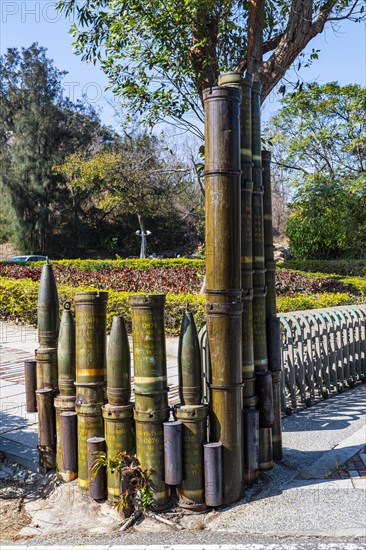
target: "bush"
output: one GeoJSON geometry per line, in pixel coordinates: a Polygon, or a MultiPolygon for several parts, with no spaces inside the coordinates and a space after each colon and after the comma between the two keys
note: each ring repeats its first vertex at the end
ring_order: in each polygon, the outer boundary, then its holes
{"type": "Polygon", "coordinates": [[[322,293],[313,295],[305,294],[299,294],[293,297],[283,296],[277,298],[277,310],[282,313],[294,311],[332,307],[342,305],[354,304],[355,300],[354,296],[344,293],[322,293]]]}
{"type": "MultiPolygon", "coordinates": [[[[20,322],[36,326],[37,320],[37,306],[39,283],[28,279],[17,280],[2,278],[0,289],[0,317],[5,320],[20,322]]],[[[166,294],[165,321],[166,333],[169,337],[179,335],[181,320],[181,314],[187,303],[194,314],[198,331],[205,322],[204,305],[206,300],[205,296],[189,294],[166,294]]],[[[131,295],[142,294],[137,292],[131,293],[108,290],[107,317],[107,328],[110,329],[113,316],[117,314],[124,314],[128,330],[131,330],[131,315],[128,299],[131,295]]],[[[76,289],[65,285],[58,285],[58,291],[60,303],[60,315],[62,310],[62,304],[66,301],[73,301],[73,297],[76,292],[99,290],[94,286],[80,286],[76,289]]]]}
{"type": "Polygon", "coordinates": [[[278,262],[277,266],[281,269],[297,270],[305,272],[335,274],[345,276],[366,276],[366,260],[304,260],[302,261],[290,260],[283,262],[278,262]]]}

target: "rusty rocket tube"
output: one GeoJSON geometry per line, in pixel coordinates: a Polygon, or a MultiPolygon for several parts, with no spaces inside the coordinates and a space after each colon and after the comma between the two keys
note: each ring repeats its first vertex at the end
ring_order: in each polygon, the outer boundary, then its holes
{"type": "Polygon", "coordinates": [[[266,303],[266,314],[267,336],[268,360],[269,369],[272,373],[274,418],[272,429],[272,434],[273,456],[274,460],[281,460],[283,457],[282,447],[281,420],[281,391],[280,387],[281,367],[281,342],[280,321],[276,314],[276,293],[275,280],[276,264],[274,259],[272,223],[271,171],[270,170],[271,154],[267,151],[262,151],[263,175],[263,184],[264,190],[263,201],[264,223],[265,264],[266,270],[266,286],[267,290],[266,303]]]}
{"type": "Polygon", "coordinates": [[[235,87],[220,86],[208,89],[203,92],[205,115],[206,256],[207,301],[206,306],[207,329],[211,363],[210,400],[210,441],[221,441],[223,445],[223,502],[227,504],[238,500],[242,494],[242,468],[243,460],[242,437],[242,357],[241,334],[242,330],[241,249],[241,207],[240,116],[241,90],[235,87]]]}

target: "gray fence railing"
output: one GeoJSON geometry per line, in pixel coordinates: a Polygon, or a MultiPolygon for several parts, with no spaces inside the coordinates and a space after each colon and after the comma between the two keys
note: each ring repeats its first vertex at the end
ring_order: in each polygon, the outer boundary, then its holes
{"type": "MultiPolygon", "coordinates": [[[[282,398],[281,405],[282,411],[288,414],[302,406],[309,406],[317,399],[326,399],[333,393],[339,393],[348,388],[354,387],[357,383],[366,381],[366,304],[344,306],[300,311],[278,314],[281,326],[282,350],[282,398]]],[[[206,380],[209,369],[209,353],[206,327],[202,327],[199,336],[203,363],[204,383],[204,398],[208,400],[206,380]]]]}
{"type": "Polygon", "coordinates": [[[281,325],[282,347],[282,410],[288,414],[300,405],[308,406],[317,398],[326,398],[333,393],[342,391],[366,380],[366,304],[362,305],[342,306],[328,308],[291,312],[279,315],[281,325]]]}

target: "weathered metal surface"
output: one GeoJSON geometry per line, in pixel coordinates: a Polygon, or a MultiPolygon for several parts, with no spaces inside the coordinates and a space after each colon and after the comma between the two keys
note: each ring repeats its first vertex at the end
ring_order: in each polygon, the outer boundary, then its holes
{"type": "Polygon", "coordinates": [[[232,503],[242,496],[242,447],[241,443],[242,431],[242,347],[241,343],[242,329],[241,246],[241,165],[240,142],[240,113],[241,91],[238,87],[221,86],[204,90],[203,95],[205,114],[205,190],[206,212],[206,310],[208,341],[210,350],[210,441],[221,441],[223,445],[223,467],[225,472],[223,490],[223,503],[232,503]]]}
{"type": "MultiPolygon", "coordinates": [[[[130,455],[134,454],[136,449],[135,442],[135,428],[133,416],[133,404],[118,406],[107,404],[102,407],[102,413],[104,421],[104,434],[106,442],[106,447],[107,457],[110,458],[119,452],[123,451],[130,455]]],[[[107,472],[107,491],[109,500],[115,500],[120,494],[120,471],[111,472],[109,469],[107,472]]]]}
{"type": "Polygon", "coordinates": [[[81,405],[75,407],[78,417],[78,484],[81,489],[89,489],[88,468],[87,439],[95,437],[103,437],[104,433],[103,426],[103,420],[101,411],[102,403],[97,404],[81,405]]]}
{"type": "Polygon", "coordinates": [[[272,435],[272,431],[271,428],[263,428],[259,427],[259,470],[266,471],[272,469],[273,465],[272,435]]]}
{"type": "Polygon", "coordinates": [[[242,497],[243,491],[243,456],[242,433],[242,388],[240,385],[224,388],[210,385],[210,442],[221,441],[223,446],[223,463],[224,503],[230,503],[242,497]]]}
{"type": "Polygon", "coordinates": [[[75,335],[75,322],[70,307],[71,307],[69,302],[65,302],[64,309],[61,319],[57,351],[58,369],[58,385],[60,390],[60,394],[66,396],[75,396],[75,388],[74,384],[76,376],[76,358],[75,335]]]}
{"type": "Polygon", "coordinates": [[[267,347],[266,324],[266,291],[264,244],[263,196],[262,167],[261,143],[260,98],[261,86],[257,81],[253,81],[252,88],[252,133],[253,171],[252,214],[252,229],[253,281],[253,327],[254,349],[254,356],[255,372],[268,370],[267,347]]]}
{"type": "Polygon", "coordinates": [[[75,382],[76,396],[76,405],[89,404],[103,403],[106,401],[105,394],[106,386],[106,382],[75,382]]]}
{"type": "Polygon", "coordinates": [[[300,405],[309,406],[316,397],[327,398],[331,393],[340,392],[364,380],[364,361],[366,345],[365,327],[366,313],[365,305],[342,306],[286,313],[278,316],[281,322],[282,338],[283,386],[282,410],[296,409],[300,405]]]}
{"type": "Polygon", "coordinates": [[[58,386],[57,355],[57,348],[39,348],[35,351],[36,363],[36,367],[37,389],[48,388],[52,388],[56,394],[58,386]]]}
{"type": "Polygon", "coordinates": [[[75,309],[76,349],[76,383],[94,383],[98,382],[103,383],[106,379],[106,307],[108,296],[108,292],[77,292],[74,296],[75,309]]]}
{"type": "Polygon", "coordinates": [[[167,391],[167,372],[164,327],[164,313],[165,295],[132,296],[129,301],[131,308],[133,344],[135,394],[135,408],[140,411],[167,409],[168,404],[167,391]]]}
{"type": "Polygon", "coordinates": [[[77,447],[77,413],[74,411],[60,411],[60,434],[62,454],[61,463],[58,467],[58,474],[64,481],[69,482],[77,478],[78,476],[77,447]]]}
{"type": "Polygon", "coordinates": [[[37,412],[37,405],[36,396],[35,392],[37,388],[36,363],[36,361],[32,360],[27,360],[24,362],[25,382],[26,404],[26,413],[32,413],[37,412]]]}
{"type": "Polygon", "coordinates": [[[67,411],[71,412],[75,411],[75,396],[61,396],[61,395],[54,399],[54,403],[56,424],[56,467],[59,474],[63,479],[63,453],[62,444],[61,423],[61,419],[60,417],[62,413],[67,411]]]}
{"type": "Polygon", "coordinates": [[[56,437],[55,414],[53,403],[53,392],[52,388],[45,388],[36,390],[36,394],[38,415],[38,439],[39,465],[47,470],[55,468],[56,450],[56,437]]]}
{"type": "Polygon", "coordinates": [[[201,356],[199,346],[199,342],[194,319],[193,313],[187,309],[183,312],[178,349],[178,362],[179,390],[180,400],[183,405],[200,405],[202,398],[202,379],[201,356]]]}
{"type": "Polygon", "coordinates": [[[105,445],[106,443],[104,437],[93,437],[87,439],[87,456],[88,470],[89,490],[89,494],[92,499],[97,500],[103,500],[106,496],[106,467],[101,467],[98,471],[95,476],[91,476],[91,468],[96,459],[95,453],[100,452],[105,452],[105,445]]]}
{"type": "Polygon", "coordinates": [[[136,429],[136,453],[141,465],[142,469],[151,468],[153,472],[151,478],[151,483],[156,506],[163,507],[169,503],[170,491],[164,480],[164,450],[163,423],[169,419],[170,410],[168,408],[164,410],[154,411],[147,411],[147,412],[135,410],[134,414],[136,429]]]}
{"type": "Polygon", "coordinates": [[[251,109],[251,88],[254,77],[248,73],[243,77],[241,73],[231,72],[219,76],[219,85],[230,86],[241,88],[242,98],[240,110],[240,143],[241,179],[241,284],[243,293],[242,334],[242,367],[244,379],[254,377],[253,330],[253,316],[252,309],[253,287],[252,229],[252,192],[253,188],[252,175],[252,132],[251,109]]]}
{"type": "Polygon", "coordinates": [[[259,426],[264,428],[268,428],[272,427],[274,419],[273,397],[272,388],[272,372],[257,372],[256,375],[256,393],[258,398],[257,409],[259,412],[259,426]]]}
{"type": "Polygon", "coordinates": [[[178,488],[179,502],[180,507],[197,511],[205,509],[204,478],[204,469],[203,446],[207,441],[207,427],[208,405],[197,405],[193,406],[185,405],[177,405],[174,409],[175,416],[182,424],[182,444],[183,466],[183,479],[178,488]]]}
{"type": "Polygon", "coordinates": [[[276,371],[272,373],[273,408],[274,412],[274,416],[272,428],[272,441],[273,461],[279,461],[283,459],[282,440],[282,431],[281,408],[281,371],[276,371]]]}
{"type": "Polygon", "coordinates": [[[129,344],[124,319],[122,315],[116,315],[113,319],[108,345],[107,362],[107,394],[108,402],[112,405],[126,405],[129,403],[131,394],[131,365],[129,344]]]}
{"type": "Polygon", "coordinates": [[[205,489],[205,501],[207,506],[218,507],[224,503],[223,484],[223,446],[221,442],[204,443],[204,467],[205,489]]]}
{"type": "Polygon", "coordinates": [[[246,486],[250,486],[258,480],[259,472],[259,411],[252,408],[247,408],[243,410],[243,433],[244,455],[244,481],[246,486]]]}
{"type": "Polygon", "coordinates": [[[56,282],[51,264],[48,262],[43,266],[40,281],[38,297],[38,317],[37,321],[38,335],[38,339],[40,347],[49,348],[57,348],[57,342],[59,330],[59,303],[56,282]]]}
{"type": "Polygon", "coordinates": [[[182,481],[183,475],[182,446],[182,423],[178,421],[163,422],[164,450],[164,459],[165,483],[172,486],[180,485],[182,481]]]}

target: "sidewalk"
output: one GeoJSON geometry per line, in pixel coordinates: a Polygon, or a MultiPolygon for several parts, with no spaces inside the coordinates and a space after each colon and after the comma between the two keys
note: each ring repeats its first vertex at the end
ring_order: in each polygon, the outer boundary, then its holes
{"type": "MultiPolygon", "coordinates": [[[[202,516],[203,532],[207,541],[216,537],[224,542],[241,536],[286,537],[323,537],[327,540],[351,540],[366,536],[365,506],[366,502],[366,383],[283,419],[284,460],[268,472],[262,472],[260,483],[246,493],[245,498],[234,506],[223,508],[202,516]]],[[[1,328],[1,361],[0,374],[1,408],[0,449],[15,460],[35,469],[37,468],[37,416],[26,414],[21,362],[32,356],[36,345],[35,331],[2,323],[1,328]]],[[[143,543],[148,534],[136,528],[136,532],[120,540],[119,544],[133,545],[143,543]]],[[[174,342],[169,342],[169,378],[176,385],[177,369],[174,357],[174,342]]],[[[187,542],[188,533],[193,537],[193,532],[187,530],[170,533],[175,544],[187,542]]],[[[153,539],[156,544],[169,542],[169,534],[155,530],[153,539]]]]}

